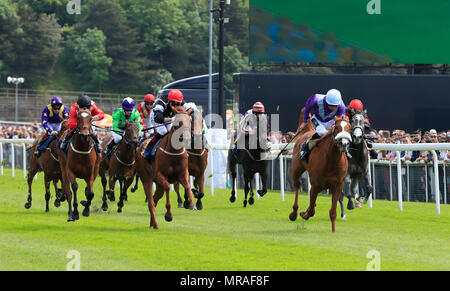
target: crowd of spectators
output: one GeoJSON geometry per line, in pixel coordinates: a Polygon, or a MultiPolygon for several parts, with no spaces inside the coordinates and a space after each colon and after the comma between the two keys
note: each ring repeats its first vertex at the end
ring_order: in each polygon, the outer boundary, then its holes
{"type": "Polygon", "coordinates": [[[29,125],[22,125],[4,124],[0,124],[0,139],[34,139],[36,138],[42,133],[40,124],[35,121],[33,124],[29,125]]]}

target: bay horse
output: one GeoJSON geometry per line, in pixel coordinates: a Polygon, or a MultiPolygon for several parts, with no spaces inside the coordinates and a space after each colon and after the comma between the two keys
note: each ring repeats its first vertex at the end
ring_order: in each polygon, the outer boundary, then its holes
{"type": "MultiPolygon", "coordinates": [[[[232,191],[229,200],[234,204],[236,197],[235,183],[237,172],[236,168],[237,164],[242,164],[244,175],[244,189],[245,197],[243,203],[243,207],[247,206],[247,197],[250,192],[250,197],[248,200],[249,205],[254,205],[254,194],[252,186],[252,179],[257,172],[260,175],[263,189],[257,190],[258,194],[262,197],[267,193],[267,169],[268,161],[264,157],[270,150],[267,145],[267,136],[260,136],[259,131],[259,116],[257,114],[258,126],[255,134],[245,134],[240,135],[239,139],[244,139],[244,148],[236,148],[237,156],[233,153],[233,149],[228,149],[227,165],[232,178],[232,191]],[[256,147],[252,150],[249,145],[252,141],[256,141],[256,147]]],[[[261,115],[263,118],[267,115],[261,115]]],[[[238,139],[238,145],[240,142],[238,139]]]]}
{"type": "Polygon", "coordinates": [[[186,149],[182,146],[172,144],[178,141],[183,142],[184,139],[188,139],[190,135],[190,130],[191,118],[186,112],[183,106],[178,106],[171,130],[164,136],[156,153],[155,160],[150,164],[142,155],[145,143],[142,143],[139,147],[138,154],[136,160],[136,169],[144,188],[144,191],[147,199],[150,216],[150,226],[157,230],[159,227],[155,215],[155,209],[160,198],[166,193],[166,212],[164,217],[166,221],[173,221],[169,196],[170,189],[170,185],[178,182],[186,189],[189,201],[188,209],[192,210],[196,210],[191,188],[189,182],[188,159],[186,149]],[[156,190],[154,196],[152,194],[153,181],[156,183],[156,190]]]}
{"type": "Polygon", "coordinates": [[[292,161],[292,174],[295,191],[295,200],[293,206],[293,211],[289,214],[289,219],[294,222],[297,218],[298,204],[298,195],[300,188],[300,177],[304,171],[308,171],[311,185],[309,206],[306,212],[300,212],[301,217],[306,220],[314,216],[317,196],[323,190],[330,189],[332,194],[332,205],[329,214],[332,226],[332,232],[335,232],[336,210],[338,201],[343,189],[345,176],[347,172],[348,166],[347,157],[345,153],[352,139],[351,134],[350,123],[347,117],[334,117],[335,124],[328,132],[317,141],[316,145],[309,154],[309,163],[299,159],[302,145],[315,131],[309,118],[307,122],[303,124],[303,119],[304,107],[300,116],[300,121],[297,132],[302,132],[299,139],[295,142],[292,161]]]}
{"type": "MultiPolygon", "coordinates": [[[[109,159],[105,156],[100,164],[99,175],[100,175],[103,188],[102,207],[103,212],[108,210],[107,195],[110,201],[115,201],[114,189],[117,180],[119,181],[120,191],[120,196],[118,204],[118,212],[121,212],[124,205],[124,200],[127,200],[127,190],[132,183],[136,172],[135,165],[136,151],[139,138],[139,131],[136,122],[132,122],[126,121],[125,129],[122,140],[117,144],[113,154],[109,159]],[[109,176],[109,190],[106,190],[107,181],[106,176],[107,172],[109,176]]],[[[111,135],[102,142],[102,148],[105,148],[107,144],[111,141],[112,137],[111,135]]]]}
{"type": "MultiPolygon", "coordinates": [[[[61,189],[58,188],[58,181],[62,181],[61,171],[58,158],[57,141],[68,127],[68,120],[64,120],[61,125],[61,129],[55,139],[51,142],[46,150],[41,154],[39,158],[33,154],[30,154],[29,165],[27,176],[28,188],[28,194],[27,201],[24,206],[28,210],[32,204],[32,187],[33,179],[37,172],[42,171],[44,172],[45,197],[46,205],[46,212],[49,212],[49,202],[51,197],[50,188],[50,182],[53,182],[55,190],[55,199],[54,203],[55,207],[59,207],[61,200],[61,189]]],[[[31,153],[35,151],[38,146],[40,139],[36,139],[31,148],[31,153]]]]}
{"type": "MultiPolygon", "coordinates": [[[[195,111],[191,114],[192,116],[190,143],[189,149],[186,149],[188,156],[188,161],[189,175],[194,177],[194,188],[192,190],[194,197],[197,198],[196,206],[197,210],[203,210],[203,205],[201,200],[204,196],[204,188],[205,176],[204,174],[207,167],[208,157],[208,151],[203,132],[203,119],[200,112],[195,111]]],[[[177,194],[178,207],[183,207],[188,208],[189,202],[186,190],[184,196],[185,200],[184,203],[179,193],[179,183],[174,183],[174,189],[177,194]]]]}
{"type": "MultiPolygon", "coordinates": [[[[67,200],[69,208],[67,221],[74,221],[79,219],[78,204],[77,196],[78,186],[76,178],[84,179],[86,183],[85,193],[87,200],[79,202],[84,206],[83,216],[88,217],[90,214],[90,208],[91,202],[94,196],[93,185],[99,171],[100,162],[102,157],[101,153],[97,154],[94,148],[94,142],[90,136],[91,129],[92,116],[89,109],[80,109],[77,113],[77,127],[71,140],[68,145],[67,156],[61,151],[58,151],[58,158],[62,172],[63,188],[63,193],[67,200]],[[71,188],[73,192],[73,210],[72,207],[72,195],[71,188]]],[[[64,140],[64,134],[63,136],[60,141],[64,140]]]]}
{"type": "Polygon", "coordinates": [[[350,157],[348,160],[348,170],[345,179],[344,190],[339,200],[341,211],[341,218],[345,220],[346,217],[343,205],[343,198],[345,195],[348,199],[347,209],[351,210],[355,208],[352,199],[354,196],[357,207],[361,207],[361,202],[365,203],[373,190],[370,179],[369,170],[370,165],[369,161],[367,144],[365,140],[364,132],[365,124],[365,112],[357,110],[351,109],[351,114],[352,118],[351,121],[352,141],[349,148],[350,157]],[[358,182],[363,182],[365,187],[364,196],[356,195],[358,192],[358,182]]]}

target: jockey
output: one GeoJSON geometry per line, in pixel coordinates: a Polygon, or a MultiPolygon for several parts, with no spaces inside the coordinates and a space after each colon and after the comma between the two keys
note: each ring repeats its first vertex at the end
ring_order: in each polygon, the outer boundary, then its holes
{"type": "Polygon", "coordinates": [[[61,98],[56,96],[51,99],[50,104],[47,105],[42,112],[41,121],[42,126],[45,131],[45,133],[41,140],[40,144],[34,153],[38,158],[41,154],[56,137],[61,129],[61,125],[63,121],[69,119],[69,113],[68,109],[64,106],[61,98]]]}
{"type": "Polygon", "coordinates": [[[112,115],[113,119],[112,133],[113,139],[109,142],[105,151],[105,154],[108,159],[111,156],[113,147],[117,144],[122,140],[122,134],[119,132],[124,132],[126,123],[126,121],[131,121],[129,122],[137,121],[137,126],[139,130],[139,137],[143,128],[141,121],[141,116],[138,111],[134,108],[135,106],[135,102],[131,97],[126,97],[122,103],[122,107],[115,110],[112,115]]]}
{"type": "Polygon", "coordinates": [[[308,139],[302,146],[300,155],[300,159],[304,159],[306,156],[312,149],[315,145],[316,140],[327,133],[330,128],[334,125],[334,117],[340,117],[345,116],[346,112],[345,106],[342,100],[341,93],[335,89],[330,89],[326,95],[319,94],[315,94],[308,99],[305,106],[304,118],[303,123],[303,127],[305,126],[310,114],[311,114],[311,122],[315,130],[315,134],[308,139]]]}
{"type": "MultiPolygon", "coordinates": [[[[85,95],[80,95],[76,103],[71,106],[69,120],[69,129],[63,142],[61,146],[62,149],[66,149],[67,143],[74,133],[77,127],[77,113],[79,109],[89,109],[91,113],[92,117],[92,121],[98,121],[104,119],[104,112],[97,106],[95,102],[91,100],[89,96],[85,95]]],[[[94,141],[94,146],[97,153],[100,153],[98,137],[91,132],[90,135],[94,141]]]]}
{"type": "Polygon", "coordinates": [[[151,127],[155,127],[155,133],[151,141],[154,145],[161,138],[165,136],[171,129],[172,125],[173,118],[176,112],[175,109],[176,106],[184,106],[183,97],[182,91],[175,89],[170,91],[168,95],[164,95],[157,99],[154,105],[153,109],[150,114],[150,121],[151,127]]]}
{"type": "MultiPolygon", "coordinates": [[[[154,95],[150,94],[146,94],[148,95],[145,95],[144,101],[139,104],[138,107],[138,111],[139,111],[142,122],[145,128],[150,128],[150,114],[153,108],[153,104],[155,103],[155,99],[154,95]]],[[[152,132],[148,132],[149,134],[152,132]]],[[[152,131],[154,130],[149,130],[152,131]]]]}
{"type": "MultiPolygon", "coordinates": [[[[249,109],[244,115],[240,122],[238,131],[235,143],[236,144],[240,138],[242,134],[247,135],[255,133],[258,125],[254,122],[249,122],[256,116],[265,113],[265,109],[263,103],[259,102],[255,102],[252,107],[252,109],[249,109]]],[[[237,154],[237,148],[238,147],[234,146],[234,152],[236,156],[237,154]]]]}

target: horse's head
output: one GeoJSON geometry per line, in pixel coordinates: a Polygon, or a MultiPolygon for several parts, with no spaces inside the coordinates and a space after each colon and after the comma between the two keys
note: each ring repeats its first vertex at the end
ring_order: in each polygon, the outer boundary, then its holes
{"type": "Polygon", "coordinates": [[[130,145],[136,148],[139,141],[139,129],[136,122],[135,121],[131,122],[130,121],[126,121],[125,130],[123,138],[124,142],[128,145],[130,145]]]}
{"type": "Polygon", "coordinates": [[[79,110],[77,114],[77,127],[78,133],[82,136],[87,138],[89,136],[91,128],[92,117],[91,113],[89,109],[79,109],[79,110]]]}
{"type": "Polygon", "coordinates": [[[174,133],[172,136],[172,146],[175,148],[180,148],[184,146],[184,144],[183,144],[186,139],[188,142],[191,137],[191,125],[192,119],[191,117],[186,111],[183,107],[179,108],[178,107],[177,113],[172,124],[172,127],[174,131],[174,133]]]}
{"type": "Polygon", "coordinates": [[[363,112],[358,110],[352,109],[351,110],[351,117],[352,115],[351,124],[351,132],[354,145],[355,144],[360,144],[364,136],[364,128],[365,118],[363,112]]]}
{"type": "Polygon", "coordinates": [[[349,146],[352,141],[351,132],[351,126],[349,121],[347,117],[335,117],[335,125],[333,131],[333,140],[334,142],[340,150],[341,152],[345,152],[347,151],[349,146]]]}

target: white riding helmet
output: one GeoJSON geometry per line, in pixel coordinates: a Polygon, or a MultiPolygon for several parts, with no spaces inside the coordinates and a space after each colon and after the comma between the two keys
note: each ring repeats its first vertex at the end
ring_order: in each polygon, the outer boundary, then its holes
{"type": "Polygon", "coordinates": [[[338,105],[342,102],[341,93],[336,89],[332,89],[327,92],[325,99],[328,105],[336,106],[338,105]]]}

